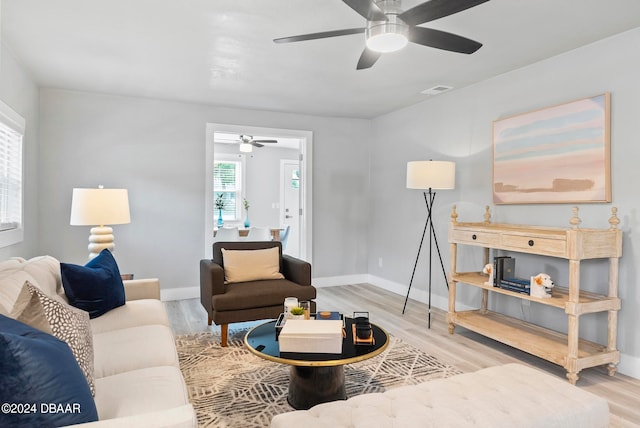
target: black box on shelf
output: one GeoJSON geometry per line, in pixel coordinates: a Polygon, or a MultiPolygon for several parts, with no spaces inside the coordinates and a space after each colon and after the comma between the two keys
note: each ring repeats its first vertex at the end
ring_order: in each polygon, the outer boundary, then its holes
{"type": "Polygon", "coordinates": [[[502,260],[502,269],[500,275],[500,280],[504,279],[505,278],[511,278],[515,277],[515,265],[516,259],[512,257],[509,257],[502,260]]]}
{"type": "Polygon", "coordinates": [[[511,271],[515,272],[515,259],[509,256],[495,256],[493,263],[493,270],[494,274],[493,279],[493,285],[496,287],[500,285],[500,280],[504,277],[503,273],[505,269],[505,261],[507,264],[507,268],[511,271]]]}

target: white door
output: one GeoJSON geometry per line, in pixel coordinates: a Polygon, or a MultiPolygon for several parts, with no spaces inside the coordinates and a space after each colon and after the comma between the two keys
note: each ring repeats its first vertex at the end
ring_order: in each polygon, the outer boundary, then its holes
{"type": "Polygon", "coordinates": [[[300,195],[301,181],[299,161],[287,160],[283,160],[281,164],[281,173],[280,212],[282,229],[281,233],[285,233],[287,226],[290,227],[289,233],[284,251],[285,253],[295,257],[299,257],[300,251],[300,195]]]}

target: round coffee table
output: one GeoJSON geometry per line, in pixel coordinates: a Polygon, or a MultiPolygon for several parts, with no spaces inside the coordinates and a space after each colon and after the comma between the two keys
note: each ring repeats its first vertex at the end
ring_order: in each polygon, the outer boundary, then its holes
{"type": "Polygon", "coordinates": [[[275,362],[290,365],[290,380],[288,394],[288,402],[295,409],[307,409],[324,402],[346,399],[344,365],[365,360],[380,354],[387,348],[389,341],[389,335],[381,328],[371,323],[374,337],[374,345],[357,345],[353,344],[352,325],[354,321],[350,318],[345,318],[346,337],[343,339],[342,354],[280,352],[279,343],[276,339],[275,328],[276,321],[271,321],[253,328],[245,335],[244,342],[249,351],[262,358],[275,362]]]}

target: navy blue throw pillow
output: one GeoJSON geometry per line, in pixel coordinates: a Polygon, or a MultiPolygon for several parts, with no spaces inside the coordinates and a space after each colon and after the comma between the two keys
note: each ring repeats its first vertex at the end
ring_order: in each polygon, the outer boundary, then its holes
{"type": "Polygon", "coordinates": [[[110,251],[105,249],[84,266],[65,263],[60,263],[62,282],[65,293],[71,305],[88,312],[91,318],[99,317],[110,310],[125,304],[125,296],[124,287],[116,261],[110,251]]]}
{"type": "Polygon", "coordinates": [[[0,385],[0,402],[3,406],[0,412],[0,427],[55,427],[97,421],[98,416],[94,401],[86,379],[76,360],[67,344],[53,336],[8,317],[0,315],[0,371],[2,378],[0,385]]]}

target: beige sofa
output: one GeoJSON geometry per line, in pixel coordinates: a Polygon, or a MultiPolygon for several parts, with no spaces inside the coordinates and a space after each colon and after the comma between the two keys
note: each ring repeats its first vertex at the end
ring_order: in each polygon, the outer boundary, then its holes
{"type": "MultiPolygon", "coordinates": [[[[82,425],[101,427],[196,427],[197,422],[194,410],[189,401],[185,383],[180,370],[174,339],[164,307],[160,301],[159,284],[157,279],[125,281],[126,304],[90,321],[93,338],[95,380],[95,403],[100,421],[82,425]]],[[[0,262],[0,313],[10,314],[24,283],[28,281],[40,288],[47,295],[56,295],[65,300],[61,285],[60,264],[54,257],[42,256],[28,260],[17,258],[0,262]]]]}
{"type": "Polygon", "coordinates": [[[604,428],[609,426],[609,407],[605,399],[572,385],[568,381],[520,364],[508,364],[483,369],[479,371],[392,389],[385,392],[359,395],[346,400],[330,402],[317,405],[309,410],[294,411],[277,415],[272,419],[271,428],[338,428],[342,427],[357,428],[425,427],[522,428],[554,427],[571,428],[604,428]]]}

